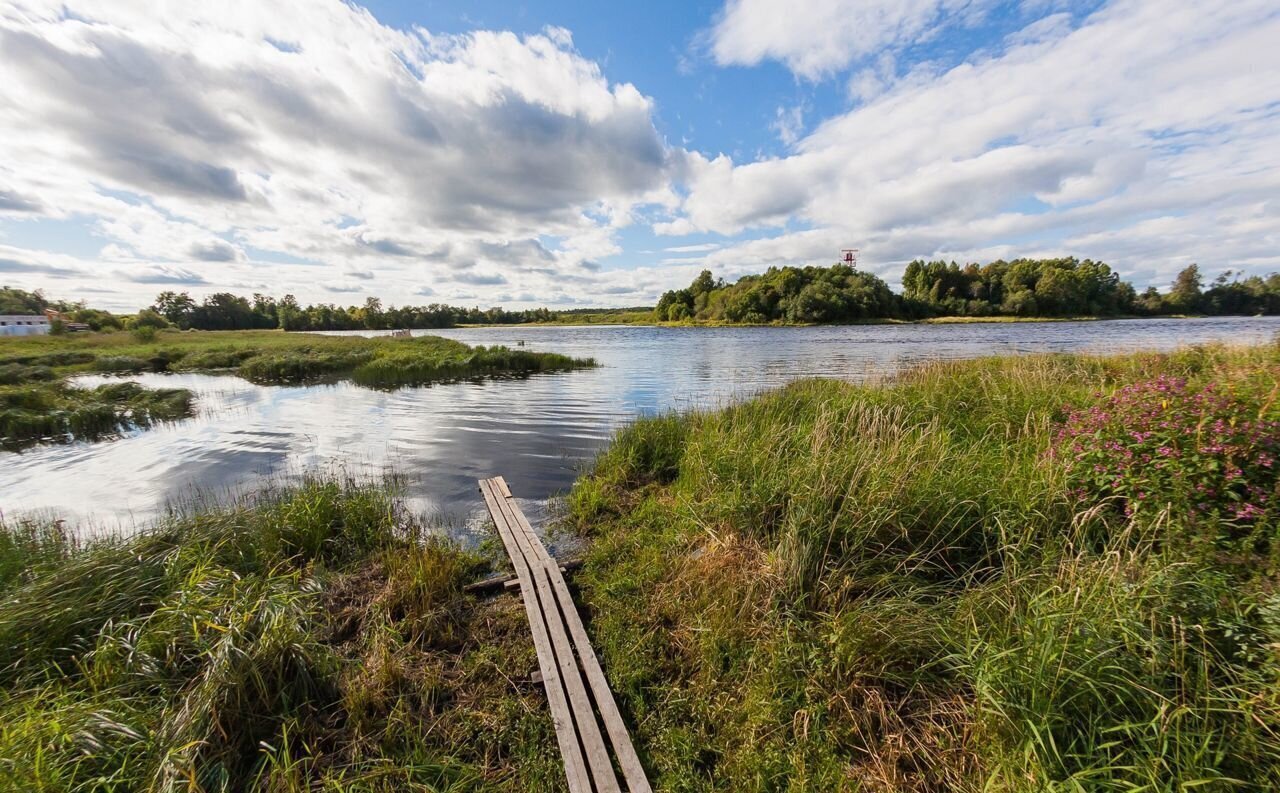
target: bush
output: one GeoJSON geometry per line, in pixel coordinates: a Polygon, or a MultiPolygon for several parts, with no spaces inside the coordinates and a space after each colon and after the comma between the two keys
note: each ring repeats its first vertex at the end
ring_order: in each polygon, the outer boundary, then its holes
{"type": "Polygon", "coordinates": [[[1125,387],[1089,407],[1069,411],[1057,439],[1060,453],[1070,462],[1069,478],[1081,499],[1105,499],[1127,515],[1167,512],[1176,519],[1203,521],[1224,520],[1241,527],[1258,524],[1280,517],[1277,489],[1280,454],[1280,421],[1275,416],[1275,390],[1247,386],[1229,390],[1215,383],[1192,385],[1183,377],[1161,376],[1125,387]]]}

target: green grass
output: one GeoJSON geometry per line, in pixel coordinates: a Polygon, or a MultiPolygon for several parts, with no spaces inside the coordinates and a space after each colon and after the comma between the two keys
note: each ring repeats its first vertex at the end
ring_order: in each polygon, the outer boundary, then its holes
{"type": "Polygon", "coordinates": [[[97,439],[133,428],[148,427],[158,422],[174,420],[192,415],[193,401],[190,392],[184,389],[147,389],[132,382],[109,383],[92,388],[76,388],[59,381],[32,380],[20,385],[0,385],[0,448],[8,450],[19,449],[42,440],[97,439]]]}
{"type": "Polygon", "coordinates": [[[1027,357],[935,364],[880,385],[861,387],[834,381],[805,381],[727,410],[642,420],[625,430],[570,495],[570,521],[596,540],[579,580],[598,648],[660,789],[684,791],[1090,791],[1259,790],[1280,786],[1280,596],[1274,595],[1280,560],[1275,524],[1259,528],[1247,549],[1223,541],[1230,528],[1158,511],[1139,521],[1070,493],[1062,461],[1049,453],[1064,404],[1086,405],[1123,384],[1165,373],[1228,384],[1253,376],[1278,381],[1280,344],[1247,349],[1204,348],[1167,355],[1027,357]]]}
{"type": "Polygon", "coordinates": [[[484,560],[428,533],[400,506],[393,486],[317,480],[287,490],[269,489],[226,506],[187,507],[136,537],[78,542],[58,528],[30,523],[0,526],[0,791],[261,790],[428,791],[557,789],[561,775],[549,718],[528,675],[537,665],[518,599],[475,601],[460,590],[487,566],[484,560]]]}

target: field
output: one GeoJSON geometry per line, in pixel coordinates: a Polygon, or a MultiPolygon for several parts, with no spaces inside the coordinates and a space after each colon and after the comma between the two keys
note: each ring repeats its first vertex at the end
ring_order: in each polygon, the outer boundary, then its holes
{"type": "MultiPolygon", "coordinates": [[[[1280,344],[1113,357],[1039,356],[931,364],[875,386],[808,380],[724,410],[644,418],[625,429],[569,494],[561,528],[586,538],[587,560],[574,579],[578,603],[656,790],[683,791],[1113,791],[1256,790],[1280,787],[1280,477],[1280,344]]],[[[564,784],[545,702],[528,676],[537,665],[518,599],[464,594],[462,585],[501,565],[499,555],[471,554],[433,537],[399,506],[393,484],[317,481],[224,506],[192,504],[136,538],[79,543],[55,525],[11,523],[0,530],[0,790],[557,790],[564,784]]]]}
{"type": "Polygon", "coordinates": [[[290,334],[274,331],[183,332],[162,331],[143,333],[109,333],[0,339],[0,443],[11,450],[45,439],[96,438],[125,429],[188,416],[193,409],[191,394],[180,389],[146,390],[126,382],[86,390],[69,386],[65,378],[82,373],[109,373],[124,377],[143,372],[226,372],[263,384],[291,384],[327,378],[348,378],[367,387],[391,388],[469,378],[516,376],[594,366],[593,360],[500,347],[474,347],[432,335],[406,338],[290,334]]]}

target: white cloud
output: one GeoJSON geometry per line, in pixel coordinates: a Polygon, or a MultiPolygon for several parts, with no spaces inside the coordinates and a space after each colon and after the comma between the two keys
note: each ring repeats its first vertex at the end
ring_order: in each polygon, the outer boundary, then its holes
{"type": "Polygon", "coordinates": [[[779,139],[784,145],[789,147],[795,144],[802,134],[804,129],[804,109],[802,105],[796,105],[790,108],[778,107],[775,112],[775,120],[771,127],[778,135],[779,139]]]}
{"type": "Polygon", "coordinates": [[[150,2],[15,0],[0,10],[0,135],[6,155],[0,166],[0,213],[14,222],[36,216],[76,219],[104,239],[101,260],[82,263],[103,273],[111,260],[150,263],[144,278],[176,277],[215,288],[266,277],[277,292],[296,291],[302,299],[351,284],[337,275],[378,267],[379,281],[360,284],[370,292],[409,295],[423,281],[456,283],[453,273],[495,264],[521,290],[548,293],[562,276],[591,272],[595,259],[617,249],[613,232],[634,220],[635,205],[672,202],[668,179],[672,154],[653,125],[651,101],[630,84],[609,83],[597,65],[575,52],[569,31],[553,27],[530,37],[484,30],[456,36],[388,29],[359,7],[339,2],[168,4],[160,14],[150,2]],[[314,267],[267,264],[268,253],[314,262],[314,267]],[[550,251],[537,242],[544,237],[559,241],[550,251]]]}
{"type": "Polygon", "coordinates": [[[993,0],[729,0],[710,33],[710,50],[718,64],[754,66],[765,60],[778,60],[799,76],[813,80],[842,70],[862,58],[930,38],[945,26],[971,24],[984,16],[993,0]]]}
{"type": "MultiPolygon", "coordinates": [[[[919,75],[897,82],[865,103],[822,123],[785,157],[738,164],[726,156],[692,158],[688,195],[674,218],[657,229],[667,233],[715,232],[732,235],[751,228],[805,228],[713,252],[706,263],[779,263],[825,260],[847,245],[862,247],[866,263],[896,277],[905,258],[983,251],[1063,253],[1100,258],[1163,282],[1189,255],[1208,266],[1273,269],[1280,264],[1280,208],[1280,47],[1280,11],[1268,0],[1250,0],[1206,6],[1169,4],[1158,0],[1118,0],[1072,29],[1059,18],[1014,35],[1001,55],[979,57],[939,75],[919,75]]],[[[729,16],[747,4],[730,4],[729,16]]]]}

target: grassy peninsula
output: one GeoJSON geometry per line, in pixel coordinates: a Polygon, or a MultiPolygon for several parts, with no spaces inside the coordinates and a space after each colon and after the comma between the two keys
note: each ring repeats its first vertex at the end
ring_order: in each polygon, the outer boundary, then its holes
{"type": "Polygon", "coordinates": [[[594,361],[548,353],[469,345],[436,336],[405,338],[288,334],[277,331],[184,332],[146,328],[139,331],[11,338],[0,338],[0,443],[12,449],[44,439],[91,438],[189,415],[194,407],[191,393],[182,389],[146,389],[128,381],[87,390],[71,386],[66,379],[80,373],[106,373],[124,376],[145,372],[228,372],[262,384],[290,384],[325,379],[349,379],[367,387],[388,388],[470,378],[517,376],[595,366],[594,361]]]}
{"type": "MultiPolygon", "coordinates": [[[[1280,786],[1280,478],[1280,344],[1108,357],[1066,354],[931,364],[875,386],[808,380],[723,410],[648,418],[627,427],[569,494],[564,526],[588,538],[588,559],[574,580],[589,629],[656,789],[679,791],[912,791],[1257,790],[1280,786]]],[[[425,535],[388,487],[321,481],[222,507],[191,508],[135,538],[78,543],[55,526],[12,524],[0,531],[0,784],[16,790],[558,790],[564,782],[542,693],[527,677],[537,666],[519,601],[461,591],[492,562],[425,535]]]]}

